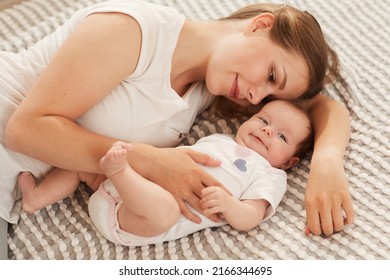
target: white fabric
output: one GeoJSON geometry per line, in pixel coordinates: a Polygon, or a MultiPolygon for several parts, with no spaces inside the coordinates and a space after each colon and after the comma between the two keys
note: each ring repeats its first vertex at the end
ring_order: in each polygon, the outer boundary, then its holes
{"type": "MultiPolygon", "coordinates": [[[[345,168],[356,215],[354,223],[345,227],[342,231],[326,237],[303,234],[306,224],[306,212],[304,207],[305,191],[310,169],[309,156],[288,172],[288,191],[277,208],[276,214],[247,234],[238,232],[229,226],[220,227],[214,230],[206,229],[175,241],[140,247],[127,247],[109,242],[94,227],[88,214],[87,206],[90,194],[82,184],[74,194],[29,216],[22,211],[18,223],[12,226],[7,238],[0,240],[9,245],[8,257],[13,260],[97,260],[256,260],[390,260],[390,144],[390,79],[390,35],[389,1],[377,0],[368,1],[334,0],[321,1],[305,0],[269,0],[274,3],[282,2],[308,11],[316,17],[327,37],[339,56],[343,79],[335,81],[325,87],[324,92],[343,103],[351,112],[351,137],[345,156],[345,168]],[[361,10],[370,12],[364,14],[364,25],[361,10]]],[[[0,11],[0,49],[14,51],[30,46],[70,18],[79,9],[103,0],[25,0],[9,9],[0,11]]],[[[254,0],[148,0],[146,1],[172,6],[193,20],[207,20],[226,16],[237,9],[254,2],[254,0]]],[[[223,118],[210,112],[205,112],[197,118],[195,124],[182,143],[193,145],[199,138],[212,133],[235,133],[240,122],[233,118],[223,118]]]]}
{"type": "Polygon", "coordinates": [[[160,146],[173,146],[179,143],[181,133],[187,133],[197,114],[206,108],[211,103],[212,98],[205,89],[203,84],[195,84],[182,98],[171,88],[170,79],[171,60],[178,36],[184,22],[184,16],[170,8],[136,0],[128,1],[117,0],[100,3],[77,12],[66,22],[53,33],[40,41],[27,50],[18,53],[0,52],[0,144],[0,157],[1,161],[0,176],[0,216],[13,224],[17,221],[21,205],[14,203],[20,196],[15,185],[17,174],[23,170],[29,170],[39,179],[49,170],[50,166],[26,156],[15,153],[6,148],[4,144],[4,134],[6,124],[10,116],[23,99],[57,50],[82,20],[90,14],[98,12],[119,12],[127,14],[133,17],[139,22],[142,32],[142,43],[141,56],[135,72],[119,85],[103,100],[79,119],[78,123],[82,126],[100,134],[133,142],[140,142],[160,146]]]}
{"type": "MultiPolygon", "coordinates": [[[[200,139],[195,145],[191,146],[192,149],[209,154],[223,163],[218,168],[202,167],[229,189],[233,196],[238,199],[265,199],[270,203],[263,221],[269,219],[275,212],[276,207],[280,202],[287,189],[287,177],[285,172],[279,169],[273,167],[260,155],[244,147],[237,144],[232,138],[225,135],[212,135],[200,139]]],[[[101,186],[98,191],[91,196],[88,206],[91,219],[102,235],[112,242],[128,246],[139,246],[158,243],[177,239],[205,228],[219,226],[226,224],[225,221],[218,223],[213,222],[195,210],[191,208],[193,212],[200,216],[202,220],[202,224],[196,224],[181,216],[176,224],[165,233],[154,237],[141,237],[125,232],[119,228],[117,217],[117,211],[121,203],[121,199],[110,181],[106,180],[101,186]]]]}

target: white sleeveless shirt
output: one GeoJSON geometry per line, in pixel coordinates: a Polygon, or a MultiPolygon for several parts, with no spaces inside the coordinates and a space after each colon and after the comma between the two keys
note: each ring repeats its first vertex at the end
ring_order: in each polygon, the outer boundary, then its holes
{"type": "Polygon", "coordinates": [[[181,140],[181,135],[189,131],[197,114],[204,110],[211,104],[213,97],[207,91],[203,83],[194,84],[182,98],[171,88],[170,77],[172,56],[176,46],[179,34],[186,18],[171,8],[135,0],[128,1],[115,0],[100,3],[78,11],[65,23],[54,32],[37,43],[30,48],[19,53],[0,52],[0,158],[1,162],[0,171],[0,216],[11,223],[16,223],[20,209],[20,203],[15,203],[20,197],[18,190],[15,186],[16,178],[20,171],[30,170],[37,178],[44,176],[51,166],[39,161],[7,149],[4,144],[4,135],[6,123],[13,112],[27,94],[58,49],[75,29],[88,15],[99,12],[118,12],[126,14],[135,18],[141,27],[142,35],[142,46],[139,61],[134,73],[123,81],[108,95],[98,104],[83,115],[77,121],[81,126],[99,134],[129,141],[145,143],[161,147],[176,146],[181,140]]]}

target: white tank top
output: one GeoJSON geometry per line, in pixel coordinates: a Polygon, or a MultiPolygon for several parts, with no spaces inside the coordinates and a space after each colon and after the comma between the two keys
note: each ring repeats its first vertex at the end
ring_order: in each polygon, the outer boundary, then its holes
{"type": "Polygon", "coordinates": [[[142,35],[142,45],[140,58],[134,73],[128,77],[98,104],[77,120],[80,125],[92,131],[104,135],[133,142],[141,142],[161,147],[174,146],[179,143],[183,134],[188,132],[198,114],[209,106],[214,98],[206,90],[203,83],[194,84],[182,98],[172,88],[170,82],[171,63],[174,50],[176,46],[179,34],[184,24],[185,17],[171,8],[135,0],[127,1],[115,0],[97,4],[78,11],[65,23],[54,32],[37,43],[27,50],[18,53],[0,52],[0,124],[1,128],[0,137],[1,144],[0,149],[1,166],[0,171],[0,216],[12,223],[17,221],[20,206],[14,207],[14,202],[20,197],[15,187],[16,177],[20,171],[29,170],[38,178],[42,176],[50,169],[48,165],[21,154],[15,153],[7,149],[4,145],[4,132],[6,124],[10,116],[26,95],[57,50],[80,23],[90,14],[100,12],[118,12],[127,14],[135,18],[141,27],[142,35]]]}

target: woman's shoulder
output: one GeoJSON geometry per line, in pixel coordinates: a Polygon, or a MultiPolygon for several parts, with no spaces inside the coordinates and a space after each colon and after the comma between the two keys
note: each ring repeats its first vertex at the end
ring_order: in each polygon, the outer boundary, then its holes
{"type": "Polygon", "coordinates": [[[141,24],[149,22],[157,22],[161,24],[166,24],[168,25],[175,24],[176,20],[183,21],[185,17],[180,13],[176,10],[171,7],[156,4],[144,1],[134,0],[130,1],[116,0],[112,0],[110,1],[106,1],[92,5],[78,12],[84,17],[88,17],[87,16],[93,13],[100,13],[119,12],[127,14],[133,17],[141,24]]]}
{"type": "Polygon", "coordinates": [[[150,68],[153,63],[153,58],[157,61],[161,59],[160,63],[167,61],[168,64],[171,60],[170,56],[173,54],[179,34],[185,21],[185,17],[176,10],[171,7],[156,4],[145,1],[133,0],[129,1],[117,0],[112,0],[99,3],[88,8],[83,13],[83,17],[96,13],[109,13],[116,12],[125,14],[135,19],[141,29],[142,35],[142,50],[139,65],[139,72],[136,76],[141,73],[150,68]]]}

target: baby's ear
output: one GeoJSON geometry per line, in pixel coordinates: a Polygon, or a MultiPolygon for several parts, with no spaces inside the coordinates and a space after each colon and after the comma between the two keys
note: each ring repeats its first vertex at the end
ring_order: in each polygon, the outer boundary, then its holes
{"type": "Polygon", "coordinates": [[[289,169],[296,165],[299,161],[300,159],[297,157],[291,157],[287,162],[280,167],[280,169],[285,170],[289,169]]]}

